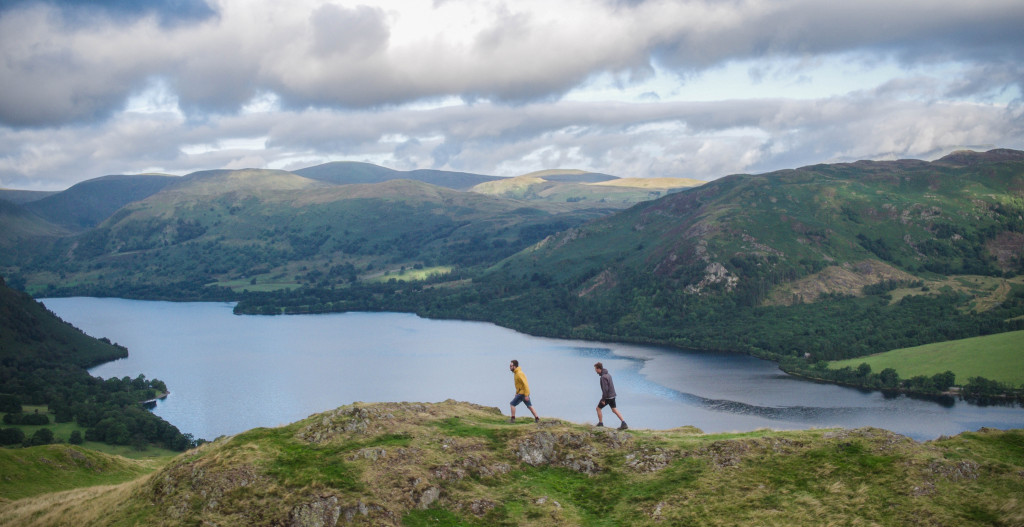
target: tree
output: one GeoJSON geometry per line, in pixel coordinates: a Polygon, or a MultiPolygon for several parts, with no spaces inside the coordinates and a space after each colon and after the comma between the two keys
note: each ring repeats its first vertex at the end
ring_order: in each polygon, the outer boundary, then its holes
{"type": "Polygon", "coordinates": [[[21,413],[22,411],[21,401],[16,395],[0,394],[0,412],[9,413],[21,413]]]}
{"type": "Polygon", "coordinates": [[[899,376],[894,368],[885,368],[880,372],[879,376],[882,386],[888,388],[897,388],[900,380],[899,376]]]}
{"type": "Polygon", "coordinates": [[[0,444],[5,445],[14,445],[23,443],[25,439],[25,434],[21,429],[15,428],[9,428],[5,429],[0,429],[0,444]]]}
{"type": "Polygon", "coordinates": [[[54,439],[54,433],[48,428],[41,428],[34,433],[30,439],[26,442],[26,446],[38,446],[53,443],[54,439]]]}
{"type": "Polygon", "coordinates": [[[955,374],[951,371],[948,370],[939,374],[935,374],[932,379],[936,389],[940,391],[945,391],[955,384],[955,374]]]}
{"type": "Polygon", "coordinates": [[[70,435],[68,442],[74,445],[81,445],[84,441],[81,432],[78,430],[73,430],[70,435]]]}

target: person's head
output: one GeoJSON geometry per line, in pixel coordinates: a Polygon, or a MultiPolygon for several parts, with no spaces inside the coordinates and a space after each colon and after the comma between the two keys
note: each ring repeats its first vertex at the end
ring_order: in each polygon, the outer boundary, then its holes
{"type": "Polygon", "coordinates": [[[510,363],[509,367],[510,371],[514,371],[515,369],[519,367],[519,365],[518,360],[514,359],[510,361],[510,363]]]}
{"type": "Polygon", "coordinates": [[[598,362],[594,364],[595,371],[599,374],[601,374],[604,369],[602,362],[598,362]]]}

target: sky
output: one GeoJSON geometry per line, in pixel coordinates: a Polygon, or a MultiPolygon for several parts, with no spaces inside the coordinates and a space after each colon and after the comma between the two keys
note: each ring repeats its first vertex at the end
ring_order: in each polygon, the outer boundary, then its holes
{"type": "Polygon", "coordinates": [[[1020,0],[861,0],[853,3],[822,0],[384,0],[363,2],[296,0],[0,0],[0,188],[59,191],[81,181],[110,174],[163,173],[179,175],[206,169],[266,168],[293,170],[332,161],[365,161],[399,170],[430,168],[509,177],[548,168],[574,168],[626,177],[681,177],[709,180],[735,173],[758,173],[813,164],[871,159],[935,159],[957,149],[1024,148],[1024,3],[1020,0]]]}

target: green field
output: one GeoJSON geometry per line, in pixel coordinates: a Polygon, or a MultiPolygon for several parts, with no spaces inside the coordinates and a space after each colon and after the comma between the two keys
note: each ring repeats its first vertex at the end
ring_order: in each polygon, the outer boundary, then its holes
{"type": "Polygon", "coordinates": [[[422,269],[404,269],[397,271],[386,271],[385,273],[366,278],[370,282],[387,282],[392,279],[405,282],[410,281],[420,281],[425,280],[433,276],[444,275],[452,272],[452,266],[436,266],[422,269]]]}
{"type": "Polygon", "coordinates": [[[981,377],[1014,385],[1024,385],[1024,330],[997,334],[894,350],[870,356],[830,363],[830,368],[837,369],[848,366],[855,369],[861,363],[868,363],[875,373],[892,367],[904,379],[920,375],[929,376],[949,370],[956,374],[957,384],[962,385],[971,377],[981,377]]]}

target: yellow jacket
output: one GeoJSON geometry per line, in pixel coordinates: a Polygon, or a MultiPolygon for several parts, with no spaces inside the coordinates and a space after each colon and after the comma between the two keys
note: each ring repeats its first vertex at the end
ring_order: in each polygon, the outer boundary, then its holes
{"type": "Polygon", "coordinates": [[[529,397],[530,392],[527,380],[525,374],[520,367],[516,367],[514,371],[514,379],[516,390],[516,394],[521,394],[529,397]]]}

